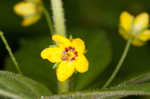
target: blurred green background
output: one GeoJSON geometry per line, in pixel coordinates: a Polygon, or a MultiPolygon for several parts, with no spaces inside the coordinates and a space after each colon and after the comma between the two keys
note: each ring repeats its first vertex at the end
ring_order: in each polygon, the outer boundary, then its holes
{"type": "MultiPolygon", "coordinates": [[[[112,72],[123,50],[126,41],[119,35],[118,30],[119,16],[122,11],[127,11],[135,15],[140,13],[144,11],[150,13],[150,5],[149,7],[150,1],[148,0],[63,0],[64,2],[65,15],[68,34],[72,34],[74,38],[75,37],[80,37],[84,39],[87,46],[87,57],[89,58],[91,65],[89,72],[84,75],[75,74],[72,78],[74,82],[72,90],[96,89],[101,87],[108,78],[112,72]],[[90,79],[87,84],[84,80],[89,78],[90,79]]],[[[45,84],[55,93],[57,85],[56,81],[55,70],[52,70],[49,62],[45,61],[40,58],[40,51],[45,48],[50,44],[50,39],[49,30],[45,18],[43,17],[35,24],[29,27],[23,27],[20,25],[22,18],[16,15],[13,10],[13,6],[22,0],[0,0],[0,30],[4,31],[6,37],[8,41],[20,64],[21,68],[25,75],[45,84]]],[[[128,56],[124,64],[116,78],[113,82],[114,85],[124,81],[131,77],[135,77],[138,75],[145,73],[150,72],[150,43],[148,42],[145,46],[141,47],[134,47],[132,46],[128,56]]],[[[8,54],[2,42],[0,40],[0,63],[1,69],[7,69],[10,71],[16,71],[11,61],[8,57],[8,54]]],[[[47,8],[51,12],[49,0],[42,0],[47,8]]],[[[142,97],[128,97],[128,99],[145,99],[142,97]]]]}

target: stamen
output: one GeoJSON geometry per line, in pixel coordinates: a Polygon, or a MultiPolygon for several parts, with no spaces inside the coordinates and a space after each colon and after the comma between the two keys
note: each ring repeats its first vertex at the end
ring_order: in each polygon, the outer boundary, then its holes
{"type": "Polygon", "coordinates": [[[72,49],[71,45],[70,47],[69,45],[69,50],[72,49]]]}
{"type": "Polygon", "coordinates": [[[70,60],[73,61],[75,60],[75,57],[74,57],[70,60]]]}
{"type": "Polygon", "coordinates": [[[78,52],[75,50],[76,49],[71,46],[67,47],[66,47],[63,53],[63,54],[62,60],[74,61],[78,55],[78,52]]]}
{"type": "Polygon", "coordinates": [[[70,51],[74,51],[75,49],[76,48],[71,48],[70,51]]]}
{"type": "Polygon", "coordinates": [[[77,51],[74,53],[76,57],[77,55],[78,57],[78,52],[77,51]]]}
{"type": "Polygon", "coordinates": [[[65,48],[65,51],[68,52],[70,50],[67,48],[65,48]]]}

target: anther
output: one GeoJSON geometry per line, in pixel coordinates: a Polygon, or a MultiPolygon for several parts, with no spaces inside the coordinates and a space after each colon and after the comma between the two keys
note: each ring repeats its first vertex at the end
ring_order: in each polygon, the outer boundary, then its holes
{"type": "Polygon", "coordinates": [[[65,48],[65,51],[68,52],[70,50],[67,48],[65,48]]]}
{"type": "Polygon", "coordinates": [[[75,57],[71,58],[71,61],[74,61],[75,59],[75,57]]]}
{"type": "Polygon", "coordinates": [[[69,50],[72,49],[71,45],[70,47],[69,45],[69,50]]]}
{"type": "Polygon", "coordinates": [[[77,55],[78,57],[78,52],[77,51],[74,53],[76,57],[77,55]]]}

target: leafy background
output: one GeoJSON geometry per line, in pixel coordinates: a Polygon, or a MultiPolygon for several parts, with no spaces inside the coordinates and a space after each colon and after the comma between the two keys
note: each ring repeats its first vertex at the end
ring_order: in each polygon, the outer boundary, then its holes
{"type": "MultiPolygon", "coordinates": [[[[101,88],[104,83],[108,78],[112,72],[123,50],[124,46],[126,42],[121,37],[118,33],[118,28],[119,16],[121,12],[126,10],[133,14],[137,14],[144,11],[150,13],[150,6],[149,8],[150,1],[146,0],[123,0],[125,1],[119,0],[63,0],[64,2],[65,13],[66,17],[66,21],[68,33],[73,35],[73,37],[80,37],[85,40],[87,47],[87,56],[90,62],[90,69],[87,73],[83,74],[76,73],[71,79],[74,83],[72,85],[72,90],[83,90],[87,89],[92,90],[101,88]]],[[[13,6],[18,2],[22,0],[2,0],[0,4],[0,13],[1,11],[0,20],[0,29],[4,31],[8,41],[15,54],[23,72],[24,72],[24,75],[44,84],[51,90],[56,93],[57,84],[56,80],[55,71],[51,69],[52,65],[49,62],[40,58],[40,52],[43,48],[48,47],[51,41],[47,24],[43,16],[40,21],[30,27],[21,27],[20,24],[22,18],[16,15],[13,11],[13,6]]],[[[144,73],[150,73],[150,46],[149,41],[145,46],[141,47],[134,47],[132,46],[130,50],[126,60],[115,80],[113,81],[113,85],[115,85],[125,81],[133,77],[135,77],[144,73]]],[[[1,70],[6,69],[10,71],[16,71],[11,61],[8,57],[8,54],[4,46],[0,40],[0,58],[1,70]]],[[[50,12],[49,4],[49,0],[44,0],[44,3],[50,12]]],[[[134,99],[145,99],[149,97],[135,97],[134,95],[134,99]]],[[[127,97],[127,99],[133,99],[133,97],[127,97]]]]}

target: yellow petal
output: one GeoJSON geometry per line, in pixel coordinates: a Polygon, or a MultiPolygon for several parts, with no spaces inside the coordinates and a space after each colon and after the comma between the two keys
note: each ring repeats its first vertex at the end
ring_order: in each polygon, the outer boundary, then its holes
{"type": "Polygon", "coordinates": [[[136,39],[132,41],[132,44],[135,46],[139,47],[144,45],[144,42],[141,41],[137,39],[136,39]]]}
{"type": "Polygon", "coordinates": [[[122,12],[120,16],[120,26],[126,30],[128,32],[132,31],[131,30],[133,18],[133,16],[129,14],[129,13],[125,11],[126,12],[122,12]]]}
{"type": "Polygon", "coordinates": [[[14,11],[19,15],[23,16],[27,16],[34,15],[36,12],[36,7],[33,3],[25,2],[21,2],[17,4],[16,4],[14,8],[14,11]]]}
{"type": "Polygon", "coordinates": [[[62,62],[58,65],[57,71],[56,69],[57,79],[62,82],[66,80],[74,73],[75,69],[75,66],[71,63],[73,62],[64,61],[62,62]]]}
{"type": "Polygon", "coordinates": [[[71,45],[71,41],[70,43],[69,38],[68,40],[65,36],[57,34],[55,34],[52,36],[52,40],[54,40],[58,46],[62,47],[66,47],[71,45]]]}
{"type": "Polygon", "coordinates": [[[80,53],[84,53],[85,51],[85,46],[84,41],[79,38],[75,38],[77,39],[73,39],[72,42],[72,46],[80,53]]]}
{"type": "Polygon", "coordinates": [[[88,66],[89,64],[87,58],[83,55],[79,55],[73,63],[74,63],[75,67],[76,70],[81,73],[88,71],[88,66]]]}
{"type": "Polygon", "coordinates": [[[28,26],[35,23],[40,19],[40,15],[36,15],[29,17],[25,17],[22,23],[22,26],[28,26]]]}
{"type": "Polygon", "coordinates": [[[149,15],[146,13],[142,13],[135,18],[133,31],[137,33],[138,32],[144,28],[146,28],[148,26],[149,22],[149,15]]]}
{"type": "Polygon", "coordinates": [[[61,48],[57,47],[52,47],[44,49],[41,53],[41,57],[44,59],[48,59],[50,62],[55,63],[61,62],[61,60],[63,53],[62,55],[63,52],[61,48]]]}
{"type": "Polygon", "coordinates": [[[137,37],[138,39],[142,41],[146,41],[150,39],[150,30],[145,30],[144,32],[139,34],[137,37]]]}
{"type": "Polygon", "coordinates": [[[132,44],[136,46],[143,46],[144,45],[146,41],[150,40],[150,30],[146,30],[142,33],[138,34],[136,38],[132,41],[132,44]]]}
{"type": "Polygon", "coordinates": [[[121,36],[126,40],[127,40],[129,36],[130,35],[126,33],[120,30],[121,31],[119,31],[121,36]]]}

